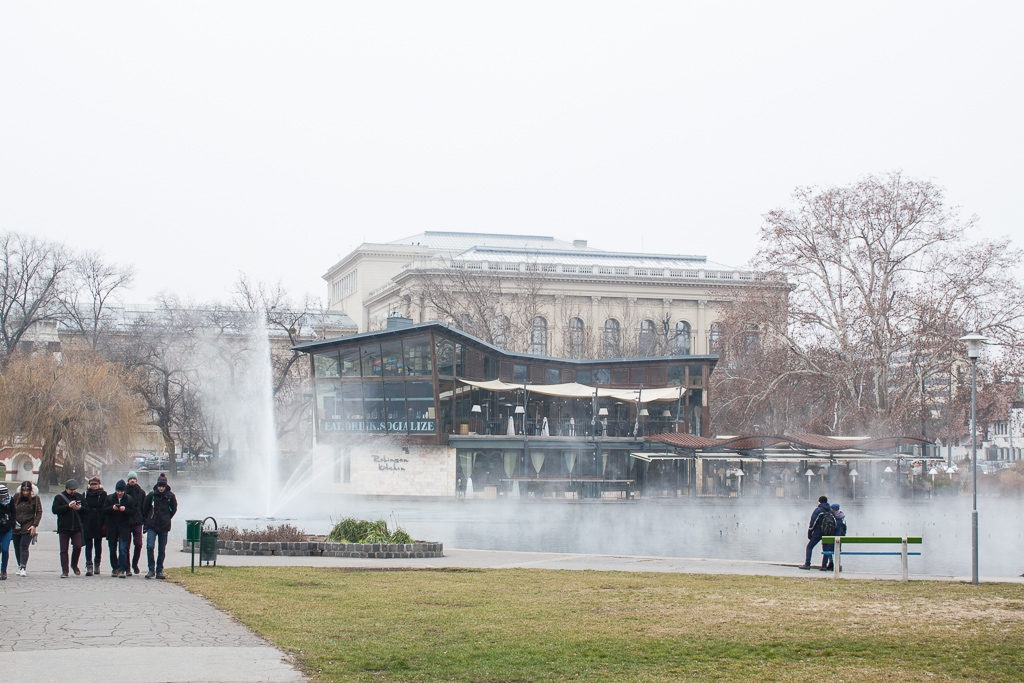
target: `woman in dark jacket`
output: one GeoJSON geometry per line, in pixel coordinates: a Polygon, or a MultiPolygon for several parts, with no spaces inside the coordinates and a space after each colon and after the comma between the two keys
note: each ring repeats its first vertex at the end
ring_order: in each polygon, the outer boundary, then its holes
{"type": "Polygon", "coordinates": [[[13,532],[16,558],[18,565],[18,576],[27,576],[27,564],[29,557],[29,547],[37,532],[37,528],[41,520],[43,512],[41,501],[35,492],[32,483],[25,480],[21,485],[19,492],[14,498],[16,520],[13,532]]]}
{"type": "Polygon", "coordinates": [[[107,496],[105,503],[105,507],[109,554],[111,558],[112,576],[121,578],[125,578],[130,575],[130,571],[128,554],[131,531],[131,521],[134,503],[126,491],[127,486],[124,480],[119,480],[115,487],[115,492],[107,496]]]}
{"type": "Polygon", "coordinates": [[[104,532],[105,502],[108,494],[101,486],[101,481],[99,477],[95,476],[90,479],[85,495],[83,506],[83,529],[86,565],[86,576],[98,575],[101,561],[104,532]]]}
{"type": "Polygon", "coordinates": [[[6,486],[0,483],[0,580],[6,580],[10,543],[12,539],[16,516],[13,500],[6,486]]]}

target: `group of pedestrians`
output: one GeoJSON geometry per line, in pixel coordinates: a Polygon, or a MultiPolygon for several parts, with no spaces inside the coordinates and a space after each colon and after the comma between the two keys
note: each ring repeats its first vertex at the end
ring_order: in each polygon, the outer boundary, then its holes
{"type": "MultiPolygon", "coordinates": [[[[813,551],[814,547],[825,537],[845,536],[847,532],[846,516],[839,503],[829,503],[827,496],[821,495],[818,500],[818,505],[812,512],[807,534],[809,540],[806,547],[805,562],[799,568],[810,571],[813,551]]],[[[834,549],[834,543],[822,543],[822,558],[820,570],[825,571],[835,568],[833,557],[834,549]]]]}
{"type": "MultiPolygon", "coordinates": [[[[177,500],[169,485],[165,474],[161,473],[149,494],[139,485],[137,473],[130,471],[126,480],[119,480],[110,495],[104,490],[99,476],[90,478],[84,495],[78,491],[79,485],[75,479],[66,480],[65,490],[55,496],[50,510],[56,516],[60,553],[61,579],[71,574],[80,575],[79,561],[84,547],[86,576],[98,576],[102,571],[103,540],[107,542],[109,566],[113,577],[124,578],[140,573],[139,562],[145,532],[148,569],[145,579],[163,579],[167,539],[177,507],[177,500]]],[[[0,484],[0,545],[1,557],[0,580],[7,579],[8,547],[13,537],[19,576],[27,576],[29,547],[36,537],[43,507],[32,484],[25,481],[20,487],[18,495],[12,498],[6,486],[0,484]]]]}

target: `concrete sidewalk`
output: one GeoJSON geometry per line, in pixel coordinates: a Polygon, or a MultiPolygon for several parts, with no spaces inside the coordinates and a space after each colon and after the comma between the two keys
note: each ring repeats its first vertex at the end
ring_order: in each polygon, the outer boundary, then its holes
{"type": "MultiPolygon", "coordinates": [[[[27,577],[18,577],[12,550],[7,581],[0,582],[0,600],[6,617],[0,630],[0,669],[14,678],[35,681],[303,681],[302,673],[281,652],[205,600],[169,582],[144,579],[145,553],[142,559],[143,574],[127,579],[112,578],[104,548],[103,569],[98,576],[85,577],[84,553],[79,565],[83,575],[60,579],[57,537],[52,531],[41,531],[37,544],[31,548],[27,577]]],[[[177,559],[184,553],[174,552],[169,555],[177,559]]]]}

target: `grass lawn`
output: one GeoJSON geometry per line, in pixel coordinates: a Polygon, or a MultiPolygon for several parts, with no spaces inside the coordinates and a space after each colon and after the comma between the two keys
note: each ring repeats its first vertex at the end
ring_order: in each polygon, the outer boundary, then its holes
{"type": "Polygon", "coordinates": [[[210,600],[295,657],[311,675],[322,680],[453,680],[498,681],[564,679],[644,681],[704,678],[855,681],[866,680],[1021,680],[1024,675],[1024,585],[875,581],[641,573],[524,570],[447,570],[368,571],[299,567],[217,567],[169,571],[171,578],[210,600]]]}

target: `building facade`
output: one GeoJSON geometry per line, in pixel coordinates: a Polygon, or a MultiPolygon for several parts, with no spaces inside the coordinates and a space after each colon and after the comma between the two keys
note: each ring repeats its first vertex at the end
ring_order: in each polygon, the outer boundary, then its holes
{"type": "Polygon", "coordinates": [[[760,274],[710,263],[705,256],[612,252],[591,248],[584,239],[571,242],[540,236],[428,231],[392,242],[363,244],[328,270],[324,277],[328,285],[329,309],[347,311],[363,332],[382,328],[389,316],[396,313],[420,322],[441,320],[503,348],[568,358],[706,354],[715,352],[717,305],[741,294],[745,288],[770,284],[760,274]]]}
{"type": "Polygon", "coordinates": [[[492,496],[530,494],[541,488],[548,492],[597,497],[613,491],[630,492],[636,480],[636,464],[629,451],[642,449],[648,434],[665,431],[701,433],[708,429],[707,386],[717,358],[705,355],[601,359],[570,359],[507,351],[445,324],[392,318],[392,328],[296,346],[311,356],[315,401],[314,486],[320,491],[369,495],[455,496],[475,490],[492,496]]]}

